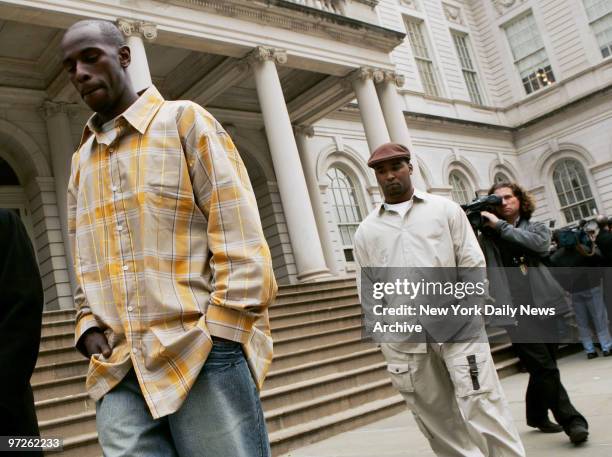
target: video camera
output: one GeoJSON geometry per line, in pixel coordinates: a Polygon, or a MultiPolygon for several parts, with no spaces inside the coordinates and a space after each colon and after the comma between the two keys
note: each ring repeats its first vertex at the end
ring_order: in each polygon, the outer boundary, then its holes
{"type": "Polygon", "coordinates": [[[461,207],[465,212],[470,224],[475,232],[482,229],[486,221],[481,214],[481,210],[493,212],[494,208],[502,203],[501,197],[494,195],[488,195],[486,196],[477,197],[469,203],[461,205],[461,207]]]}

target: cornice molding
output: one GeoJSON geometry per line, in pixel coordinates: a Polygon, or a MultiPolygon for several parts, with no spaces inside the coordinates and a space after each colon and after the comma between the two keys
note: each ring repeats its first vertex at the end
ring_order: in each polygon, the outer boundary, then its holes
{"type": "Polygon", "coordinates": [[[208,11],[219,15],[266,25],[309,35],[323,36],[331,40],[352,44],[358,43],[364,48],[380,50],[387,53],[403,42],[405,34],[400,32],[369,23],[305,6],[285,0],[267,0],[258,2],[242,0],[237,0],[230,2],[219,0],[166,0],[170,3],[188,8],[208,11]]]}
{"type": "Polygon", "coordinates": [[[353,1],[364,4],[372,8],[373,9],[379,4],[380,0],[353,0],[353,1]]]}

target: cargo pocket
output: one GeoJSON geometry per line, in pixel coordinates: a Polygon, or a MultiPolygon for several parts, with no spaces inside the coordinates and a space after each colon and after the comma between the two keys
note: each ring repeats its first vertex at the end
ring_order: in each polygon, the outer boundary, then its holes
{"type": "Polygon", "coordinates": [[[495,370],[492,359],[489,354],[483,353],[476,353],[454,358],[449,369],[455,388],[456,397],[465,397],[493,391],[495,384],[495,370]]]}
{"type": "Polygon", "coordinates": [[[414,392],[414,388],[410,371],[409,364],[405,363],[389,363],[387,366],[387,370],[389,373],[393,386],[401,392],[414,392]]]}

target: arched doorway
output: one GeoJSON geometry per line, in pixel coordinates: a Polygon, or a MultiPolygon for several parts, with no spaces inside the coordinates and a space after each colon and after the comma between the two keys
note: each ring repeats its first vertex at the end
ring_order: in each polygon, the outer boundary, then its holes
{"type": "Polygon", "coordinates": [[[34,245],[32,220],[28,202],[26,195],[18,176],[7,160],[4,159],[0,152],[0,208],[7,209],[13,212],[19,216],[23,222],[34,245]]]}

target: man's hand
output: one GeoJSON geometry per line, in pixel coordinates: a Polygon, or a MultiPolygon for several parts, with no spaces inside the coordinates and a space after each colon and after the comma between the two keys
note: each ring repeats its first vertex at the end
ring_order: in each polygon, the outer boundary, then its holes
{"type": "Polygon", "coordinates": [[[481,215],[484,217],[486,221],[485,221],[484,225],[489,227],[491,228],[495,228],[497,223],[499,219],[496,215],[490,212],[486,211],[481,211],[481,215]]]}
{"type": "Polygon", "coordinates": [[[93,354],[98,354],[100,353],[106,358],[110,357],[112,350],[103,332],[97,328],[91,328],[85,332],[80,343],[83,347],[90,358],[93,354]]]}

